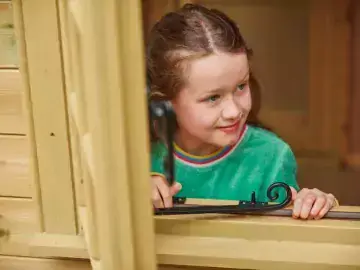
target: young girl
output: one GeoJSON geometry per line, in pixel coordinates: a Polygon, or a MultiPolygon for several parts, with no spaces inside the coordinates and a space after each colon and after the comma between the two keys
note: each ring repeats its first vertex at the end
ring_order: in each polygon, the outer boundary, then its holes
{"type": "Polygon", "coordinates": [[[223,13],[217,10],[210,10],[199,5],[187,4],[177,12],[172,12],[163,17],[153,28],[150,35],[147,53],[147,72],[150,78],[151,99],[171,101],[177,120],[177,130],[175,136],[175,183],[170,187],[164,176],[163,160],[167,153],[166,147],[161,141],[153,142],[151,155],[152,173],[152,193],[153,205],[158,208],[172,206],[172,196],[229,200],[250,200],[251,193],[255,191],[257,201],[268,202],[267,189],[273,182],[285,182],[292,188],[293,218],[316,219],[322,218],[335,204],[336,200],[332,194],[327,194],[317,189],[299,189],[296,179],[296,161],[290,147],[273,133],[250,123],[254,116],[252,109],[252,88],[254,79],[251,69],[251,52],[247,46],[235,23],[223,13]]]}

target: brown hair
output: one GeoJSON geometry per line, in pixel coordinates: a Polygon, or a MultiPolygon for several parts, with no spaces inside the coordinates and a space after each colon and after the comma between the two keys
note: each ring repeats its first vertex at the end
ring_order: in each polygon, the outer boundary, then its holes
{"type": "MultiPolygon", "coordinates": [[[[235,22],[222,12],[215,9],[209,9],[200,5],[192,4],[185,4],[182,8],[175,12],[168,13],[157,22],[152,29],[149,36],[146,55],[147,65],[148,86],[150,89],[150,99],[163,100],[172,100],[184,85],[186,81],[186,60],[197,58],[212,54],[217,51],[235,53],[242,51],[246,53],[249,60],[252,58],[252,50],[248,47],[235,22]]],[[[248,123],[258,125],[258,121],[256,116],[260,106],[260,88],[250,69],[250,85],[253,101],[253,107],[248,118],[248,123]]]]}

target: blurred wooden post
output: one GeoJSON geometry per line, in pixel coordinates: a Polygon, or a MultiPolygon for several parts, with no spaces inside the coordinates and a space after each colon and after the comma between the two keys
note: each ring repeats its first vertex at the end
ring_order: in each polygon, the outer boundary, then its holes
{"type": "Polygon", "coordinates": [[[78,165],[81,171],[74,176],[84,180],[85,201],[78,205],[83,217],[81,221],[93,267],[97,269],[124,269],[128,270],[143,269],[149,270],[156,269],[154,230],[149,182],[149,166],[145,85],[143,35],[141,24],[141,2],[132,0],[122,1],[115,0],[95,1],[70,0],[59,3],[60,18],[62,27],[62,45],[64,50],[65,76],[67,84],[67,94],[71,121],[72,147],[79,148],[73,151],[74,162],[79,159],[78,165]]]}

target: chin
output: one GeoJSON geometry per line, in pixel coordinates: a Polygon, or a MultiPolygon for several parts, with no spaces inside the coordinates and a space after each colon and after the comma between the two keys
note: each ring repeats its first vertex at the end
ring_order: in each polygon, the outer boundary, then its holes
{"type": "Polygon", "coordinates": [[[241,131],[240,130],[237,132],[229,134],[224,134],[222,131],[217,138],[218,138],[217,142],[220,144],[218,145],[224,147],[226,146],[236,144],[237,140],[238,141],[240,134],[241,131]]]}
{"type": "Polygon", "coordinates": [[[227,138],[224,137],[216,141],[215,144],[219,147],[224,147],[235,144],[237,142],[238,138],[239,137],[235,135],[233,136],[226,136],[227,138]]]}

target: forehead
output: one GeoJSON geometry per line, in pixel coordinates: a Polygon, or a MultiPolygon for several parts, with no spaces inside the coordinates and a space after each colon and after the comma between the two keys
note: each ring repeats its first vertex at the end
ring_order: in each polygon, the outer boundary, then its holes
{"type": "Polygon", "coordinates": [[[193,93],[207,91],[218,88],[232,88],[242,80],[248,73],[249,68],[246,53],[215,53],[208,56],[197,59],[191,60],[188,67],[188,77],[187,86],[193,93]]]}

